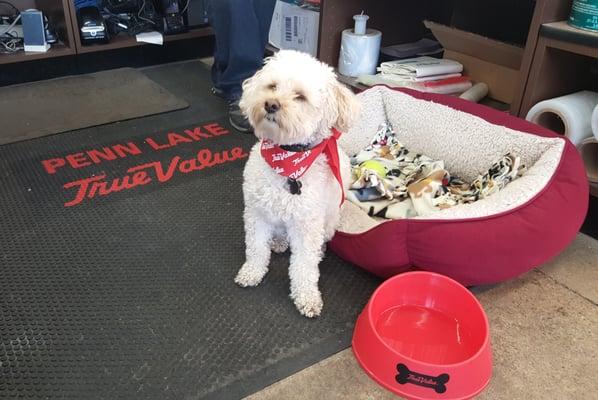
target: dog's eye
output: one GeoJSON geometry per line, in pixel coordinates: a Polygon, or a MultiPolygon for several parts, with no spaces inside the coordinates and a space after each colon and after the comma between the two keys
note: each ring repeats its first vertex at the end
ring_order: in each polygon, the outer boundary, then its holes
{"type": "Polygon", "coordinates": [[[277,87],[276,83],[272,83],[267,86],[269,90],[273,90],[273,91],[277,89],[277,87]]]}
{"type": "Polygon", "coordinates": [[[307,99],[304,94],[300,93],[296,93],[298,94],[293,98],[298,101],[302,101],[302,102],[307,100],[307,99]]]}

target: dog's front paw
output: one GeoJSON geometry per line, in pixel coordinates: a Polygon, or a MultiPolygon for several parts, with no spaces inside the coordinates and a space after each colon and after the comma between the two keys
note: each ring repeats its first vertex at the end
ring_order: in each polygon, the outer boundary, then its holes
{"type": "Polygon", "coordinates": [[[288,241],[286,239],[278,238],[274,238],[271,242],[271,248],[273,252],[278,253],[283,253],[288,249],[289,245],[288,241]]]}
{"type": "Polygon", "coordinates": [[[257,268],[246,263],[240,268],[236,277],[235,276],[235,281],[239,286],[243,287],[256,286],[260,283],[267,272],[267,268],[263,269],[257,268]]]}
{"type": "Polygon", "coordinates": [[[301,291],[291,295],[294,301],[295,306],[301,314],[307,317],[312,318],[316,317],[320,315],[323,307],[323,301],[319,289],[314,291],[301,291]]]}

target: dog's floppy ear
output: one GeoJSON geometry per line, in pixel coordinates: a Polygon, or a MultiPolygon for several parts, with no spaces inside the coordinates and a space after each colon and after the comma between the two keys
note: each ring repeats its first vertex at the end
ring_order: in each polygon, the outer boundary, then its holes
{"type": "Polygon", "coordinates": [[[258,84],[260,76],[263,74],[263,68],[258,70],[254,75],[246,79],[242,83],[242,94],[240,99],[239,106],[243,113],[248,116],[249,108],[251,103],[250,99],[254,96],[256,88],[258,84]]]}
{"type": "Polygon", "coordinates": [[[337,105],[338,115],[337,119],[334,125],[338,130],[345,132],[349,129],[357,117],[360,111],[360,104],[355,95],[344,85],[337,81],[335,82],[333,90],[337,105]]]}

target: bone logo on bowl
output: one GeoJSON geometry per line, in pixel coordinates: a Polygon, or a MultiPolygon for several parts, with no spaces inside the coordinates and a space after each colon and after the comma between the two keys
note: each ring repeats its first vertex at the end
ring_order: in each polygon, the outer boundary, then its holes
{"type": "Polygon", "coordinates": [[[450,380],[449,374],[444,373],[436,377],[429,376],[412,371],[410,371],[406,365],[399,363],[397,367],[398,374],[395,378],[399,384],[404,384],[411,383],[419,386],[433,388],[437,394],[444,393],[446,390],[446,383],[450,380]]]}

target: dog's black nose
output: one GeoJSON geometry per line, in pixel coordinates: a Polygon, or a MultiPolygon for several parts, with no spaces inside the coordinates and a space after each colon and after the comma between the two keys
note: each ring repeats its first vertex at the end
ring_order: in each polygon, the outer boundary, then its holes
{"type": "Polygon", "coordinates": [[[264,107],[267,113],[270,114],[276,113],[280,108],[280,105],[278,101],[274,100],[267,100],[265,103],[264,107]]]}

